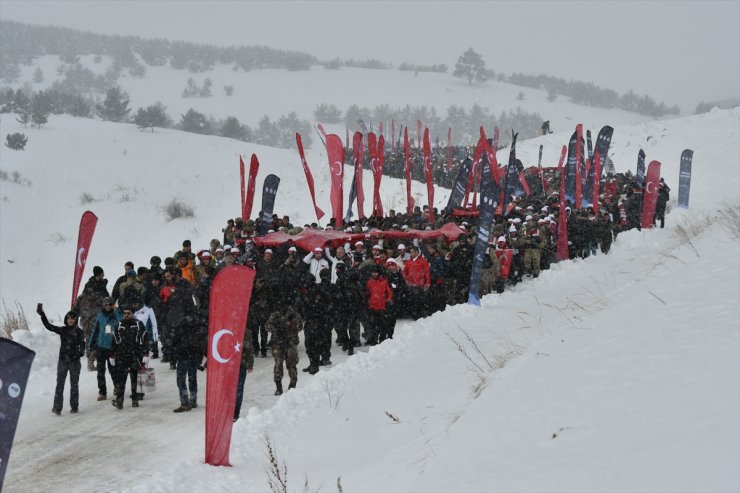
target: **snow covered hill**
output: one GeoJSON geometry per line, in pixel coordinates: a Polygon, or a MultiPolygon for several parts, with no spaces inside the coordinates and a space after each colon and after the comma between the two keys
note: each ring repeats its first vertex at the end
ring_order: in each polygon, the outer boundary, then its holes
{"type": "MultiPolygon", "coordinates": [[[[652,118],[621,110],[589,107],[571,103],[564,96],[549,102],[547,92],[506,83],[491,81],[469,86],[465,80],[454,78],[450,74],[422,73],[415,77],[413,72],[351,68],[327,70],[319,65],[305,71],[270,70],[234,71],[230,65],[219,65],[212,70],[197,74],[165,67],[147,67],[146,76],[139,78],[123,75],[117,82],[131,95],[130,106],[135,110],[161,100],[176,123],[191,108],[220,120],[230,115],[255,128],[261,116],[268,115],[273,120],[294,110],[301,118],[313,121],[313,110],[321,103],[334,104],[343,112],[353,104],[372,108],[383,103],[393,108],[425,106],[434,107],[439,115],[444,116],[449,106],[456,105],[468,110],[475,104],[488,108],[496,114],[518,108],[531,113],[537,112],[546,120],[550,120],[553,130],[562,131],[580,122],[590,128],[609,122],[613,125],[644,122],[652,118]],[[207,98],[185,98],[181,95],[191,77],[200,87],[207,77],[213,81],[212,96],[207,98]],[[234,86],[233,96],[226,96],[223,86],[234,86]],[[518,99],[520,91],[525,99],[518,99]]],[[[31,65],[23,66],[17,87],[33,79],[33,72],[40,67],[45,77],[44,82],[30,85],[35,90],[47,89],[59,77],[56,70],[61,63],[60,57],[48,55],[35,59],[31,65]]],[[[80,64],[97,74],[104,74],[113,61],[110,57],[102,57],[98,64],[92,55],[80,57],[80,64]]]]}
{"type": "MultiPolygon", "coordinates": [[[[400,323],[394,340],[350,358],[337,353],[334,367],[313,377],[299,376],[298,389],[278,398],[272,396],[271,359],[258,359],[247,384],[243,417],[234,428],[231,469],[203,466],[203,408],[182,416],[170,412],[178,404],[173,372],[157,363],[158,390],[138,408],[115,412],[107,402],[97,403],[94,374],[82,373],[80,415],[50,415],[58,338],[44,331],[31,309],[40,300],[57,322],[68,307],[77,228],[82,211],[92,209],[100,218],[87,265],[103,265],[110,280],[118,276],[126,259],[144,265],[151,255],[172,255],[185,237],[204,247],[238,211],[238,154],[258,153],[262,164],[260,177],[276,172],[282,179],[275,212],[291,215],[299,225],[314,218],[297,153],[168,130],[142,134],[132,126],[53,116],[46,128],[24,130],[11,117],[0,120],[0,135],[23,130],[30,139],[25,151],[0,150],[0,168],[20,183],[0,181],[0,294],[9,308],[20,302],[31,320],[31,332],[17,333],[15,339],[37,351],[6,480],[6,491],[266,491],[264,436],[288,465],[291,491],[302,490],[306,473],[312,490],[334,491],[340,476],[343,491],[738,491],[740,487],[740,308],[740,261],[737,224],[717,219],[740,204],[740,109],[677,119],[627,125],[597,120],[591,130],[613,123],[615,130],[611,155],[619,172],[634,168],[639,148],[663,163],[663,176],[677,194],[679,156],[684,147],[695,150],[690,211],[674,210],[668,215],[666,229],[620,234],[611,255],[564,263],[507,293],[485,297],[481,308],[458,306],[416,323],[400,323]],[[196,217],[167,223],[158,208],[174,197],[186,199],[196,208],[196,217]],[[697,232],[690,242],[675,231],[677,223],[697,232]],[[458,342],[480,370],[457,349],[458,342]],[[85,192],[95,201],[81,204],[85,192]]],[[[573,128],[519,144],[518,152],[525,163],[534,162],[540,142],[545,148],[544,163],[554,162],[573,128]]],[[[316,180],[319,205],[328,211],[329,179],[324,151],[317,146],[307,156],[316,180]]],[[[385,178],[381,194],[388,207],[404,202],[402,183],[385,178]]],[[[425,199],[424,184],[414,183],[414,193],[425,199]]],[[[446,193],[438,191],[438,204],[446,201],[446,193]]]]}

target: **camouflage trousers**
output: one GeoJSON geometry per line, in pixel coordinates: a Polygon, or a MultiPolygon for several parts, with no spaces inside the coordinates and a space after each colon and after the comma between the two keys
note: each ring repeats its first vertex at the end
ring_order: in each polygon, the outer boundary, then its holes
{"type": "Polygon", "coordinates": [[[524,255],[524,268],[526,273],[531,274],[535,277],[539,275],[540,271],[540,249],[526,249],[524,255]]]}
{"type": "Polygon", "coordinates": [[[282,383],[283,373],[284,375],[283,364],[284,362],[287,369],[291,384],[295,384],[297,381],[297,365],[299,361],[297,347],[295,346],[290,346],[282,348],[275,345],[271,348],[274,361],[274,367],[273,374],[275,383],[282,383]]]}

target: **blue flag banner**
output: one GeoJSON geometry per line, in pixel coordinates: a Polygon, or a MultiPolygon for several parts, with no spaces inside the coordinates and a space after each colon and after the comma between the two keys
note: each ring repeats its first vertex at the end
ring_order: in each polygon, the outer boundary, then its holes
{"type": "Polygon", "coordinates": [[[680,164],[679,184],[678,201],[679,207],[688,208],[689,204],[689,194],[690,190],[691,174],[693,155],[693,150],[687,149],[682,152],[680,164]]]}

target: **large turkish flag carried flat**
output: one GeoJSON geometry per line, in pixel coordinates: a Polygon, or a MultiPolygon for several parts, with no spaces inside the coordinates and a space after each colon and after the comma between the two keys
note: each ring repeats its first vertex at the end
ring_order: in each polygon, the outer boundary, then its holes
{"type": "Polygon", "coordinates": [[[232,265],[226,267],[215,276],[211,289],[210,298],[206,400],[205,463],[212,465],[230,466],[229,455],[238,377],[242,356],[244,336],[255,270],[244,266],[232,265]]]}
{"type": "Polygon", "coordinates": [[[76,253],[71,306],[74,306],[76,300],[79,287],[83,274],[89,249],[98,219],[96,215],[90,211],[85,211],[82,216],[79,229],[76,253]]]}

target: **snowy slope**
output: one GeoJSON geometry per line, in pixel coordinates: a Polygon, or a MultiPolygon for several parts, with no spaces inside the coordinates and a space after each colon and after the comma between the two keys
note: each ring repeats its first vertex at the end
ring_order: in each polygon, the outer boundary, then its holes
{"type": "MultiPolygon", "coordinates": [[[[273,120],[294,110],[303,119],[314,120],[313,111],[321,103],[334,104],[343,112],[353,104],[372,108],[381,104],[387,104],[394,108],[426,106],[435,108],[442,118],[452,104],[469,110],[475,104],[488,108],[497,115],[519,107],[530,113],[538,112],[546,120],[550,120],[552,130],[563,130],[580,122],[590,127],[610,122],[615,125],[648,121],[652,118],[622,110],[590,107],[572,104],[564,96],[550,102],[545,91],[494,81],[469,86],[466,81],[447,74],[421,73],[415,77],[413,72],[351,68],[329,70],[314,65],[310,70],[294,72],[276,69],[234,72],[231,65],[218,65],[212,70],[197,74],[165,67],[147,67],[147,73],[142,79],[123,75],[118,82],[130,95],[130,106],[135,109],[161,101],[175,122],[190,108],[219,119],[231,115],[254,128],[262,116],[267,114],[273,120]],[[213,81],[211,98],[184,98],[180,95],[191,77],[200,88],[207,77],[213,81]],[[228,98],[222,89],[226,84],[234,87],[234,94],[228,98]],[[524,100],[517,99],[520,92],[524,93],[524,100]]],[[[36,58],[31,65],[23,66],[17,87],[32,79],[34,70],[39,66],[45,75],[45,82],[31,85],[35,91],[50,86],[58,76],[55,69],[62,63],[57,55],[36,58]]],[[[113,61],[108,57],[102,57],[101,63],[94,63],[92,56],[80,57],[80,63],[97,74],[103,74],[113,61]]]]}
{"type": "MultiPolygon", "coordinates": [[[[612,156],[618,170],[633,169],[639,147],[663,164],[663,175],[677,195],[678,158],[685,147],[695,151],[690,211],[672,211],[667,229],[621,234],[611,255],[557,265],[538,279],[503,295],[485,297],[482,309],[459,306],[416,323],[400,323],[396,340],[351,358],[334,353],[335,367],[312,378],[299,375],[299,388],[278,399],[272,396],[271,361],[259,359],[248,381],[242,420],[234,428],[231,469],[203,466],[203,408],[180,417],[170,412],[177,404],[173,371],[157,365],[159,388],[138,410],[113,411],[107,402],[97,403],[94,374],[82,373],[80,415],[55,418],[50,412],[58,338],[43,331],[31,308],[39,300],[58,321],[68,303],[77,227],[81,212],[90,208],[101,218],[87,262],[104,267],[112,283],[127,259],[144,264],[152,254],[171,255],[187,236],[199,247],[220,234],[222,223],[238,211],[237,154],[257,153],[262,163],[261,177],[273,171],[283,179],[275,208],[301,223],[312,220],[309,196],[296,153],[166,130],[143,134],[131,126],[53,116],[46,129],[23,130],[30,140],[25,152],[0,151],[1,170],[20,173],[31,185],[0,181],[0,294],[9,308],[19,301],[31,318],[32,330],[15,338],[38,351],[6,479],[6,491],[266,491],[263,437],[268,433],[281,458],[287,461],[292,490],[301,490],[305,472],[313,490],[334,491],[338,475],[345,491],[737,491],[740,487],[740,428],[739,333],[740,267],[737,237],[716,223],[688,245],[673,232],[673,225],[685,220],[710,224],[720,201],[740,204],[740,111],[730,110],[681,119],[615,127],[612,156]],[[497,370],[479,375],[446,334],[467,347],[464,327],[497,370]],[[197,218],[167,223],[157,208],[174,196],[186,198],[197,208],[197,218]],[[91,192],[100,201],[81,206],[79,195],[91,192]]],[[[530,163],[542,142],[546,161],[554,161],[569,131],[521,143],[517,151],[530,163]]],[[[309,153],[322,209],[329,210],[325,155],[319,149],[309,153]]],[[[384,203],[404,201],[401,183],[384,179],[384,203]]],[[[20,130],[12,118],[0,121],[0,136],[20,130]]],[[[467,353],[484,369],[488,365],[470,346],[467,353]]],[[[425,199],[423,184],[415,183],[415,192],[425,199]]]]}

